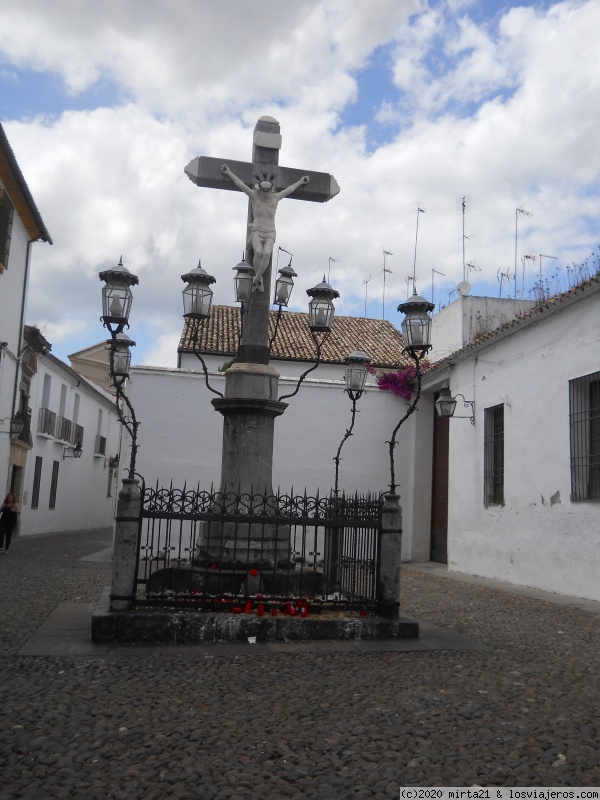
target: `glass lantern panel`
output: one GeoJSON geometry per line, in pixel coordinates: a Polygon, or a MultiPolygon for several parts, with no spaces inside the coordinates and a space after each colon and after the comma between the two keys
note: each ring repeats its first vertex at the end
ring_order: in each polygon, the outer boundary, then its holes
{"type": "Polygon", "coordinates": [[[290,298],[293,287],[293,282],[290,277],[280,276],[276,282],[275,289],[275,304],[280,305],[287,306],[290,298]]]}
{"type": "Polygon", "coordinates": [[[439,398],[434,404],[437,412],[439,416],[445,417],[449,417],[453,416],[455,409],[457,400],[451,399],[443,399],[439,398]]]}
{"type": "Polygon", "coordinates": [[[194,319],[205,319],[209,317],[213,294],[212,290],[208,287],[190,284],[183,290],[184,316],[194,319]]]}
{"type": "Polygon", "coordinates": [[[114,354],[113,367],[114,374],[118,376],[124,376],[128,375],[131,358],[131,354],[128,349],[126,350],[116,350],[114,354]]]}
{"type": "Polygon", "coordinates": [[[402,330],[405,341],[406,347],[425,348],[429,347],[430,341],[430,336],[431,318],[426,314],[421,314],[419,312],[408,315],[402,323],[402,330]]]}
{"type": "Polygon", "coordinates": [[[365,384],[367,372],[366,368],[361,364],[352,364],[346,368],[345,374],[346,388],[349,391],[357,392],[363,390],[365,384]]]}
{"type": "Polygon", "coordinates": [[[239,302],[247,302],[250,298],[252,290],[252,276],[247,273],[237,274],[234,280],[235,281],[236,301],[239,302]]]}
{"type": "Polygon", "coordinates": [[[309,304],[309,325],[312,330],[323,331],[330,330],[333,321],[334,313],[334,307],[330,300],[324,299],[313,299],[309,304]]]}
{"type": "Polygon", "coordinates": [[[114,283],[108,283],[102,288],[103,306],[103,317],[112,321],[122,320],[127,321],[129,316],[132,300],[132,294],[130,288],[114,283]]]}

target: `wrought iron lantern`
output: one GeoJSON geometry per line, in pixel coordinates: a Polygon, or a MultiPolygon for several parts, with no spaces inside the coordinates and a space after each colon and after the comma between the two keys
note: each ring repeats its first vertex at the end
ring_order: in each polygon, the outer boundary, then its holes
{"type": "Polygon", "coordinates": [[[309,304],[309,326],[312,332],[329,332],[332,326],[335,310],[332,300],[340,296],[338,291],[333,289],[325,280],[325,275],[322,282],[311,289],[307,290],[307,294],[312,298],[309,304]]]}
{"type": "Polygon", "coordinates": [[[438,398],[435,402],[435,408],[438,415],[442,417],[453,417],[457,402],[456,398],[453,398],[451,393],[448,387],[441,387],[438,398]]]}
{"type": "Polygon", "coordinates": [[[99,273],[100,279],[106,282],[102,289],[102,296],[103,312],[102,319],[104,327],[108,328],[111,333],[121,333],[125,327],[129,327],[129,317],[132,301],[132,293],[130,287],[139,283],[139,279],[123,266],[122,256],[117,266],[99,273]]]}
{"type": "Polygon", "coordinates": [[[137,344],[124,333],[120,333],[107,343],[108,348],[112,350],[112,356],[113,360],[112,369],[112,373],[115,379],[122,383],[129,377],[129,372],[131,361],[131,356],[130,347],[134,346],[137,344]]]}
{"type": "Polygon", "coordinates": [[[237,271],[234,278],[236,302],[243,303],[249,301],[252,291],[254,270],[243,258],[233,269],[237,271]]]}
{"type": "Polygon", "coordinates": [[[406,350],[412,358],[420,358],[431,349],[431,327],[432,321],[429,313],[434,309],[435,305],[419,295],[415,292],[410,299],[399,305],[397,310],[406,315],[402,323],[402,332],[406,350]]]}
{"type": "Polygon", "coordinates": [[[469,419],[472,425],[475,425],[475,410],[474,412],[475,401],[466,400],[464,396],[460,393],[453,397],[448,386],[440,389],[438,398],[434,405],[439,416],[458,419],[469,419]],[[469,416],[460,416],[456,417],[454,412],[458,401],[458,397],[462,399],[464,408],[470,411],[469,416]]]}
{"type": "Polygon", "coordinates": [[[79,459],[82,455],[82,448],[81,443],[78,442],[75,446],[65,446],[63,450],[63,461],[67,458],[74,458],[79,459]]]}
{"type": "Polygon", "coordinates": [[[13,417],[6,417],[0,421],[0,425],[4,425],[6,421],[10,420],[9,429],[8,431],[1,431],[1,433],[6,433],[10,435],[10,437],[18,437],[21,433],[24,427],[24,421],[21,412],[16,412],[13,417]]]}
{"type": "Polygon", "coordinates": [[[358,348],[346,357],[348,364],[344,372],[345,382],[345,389],[349,396],[355,395],[357,398],[364,390],[367,374],[367,370],[366,365],[370,360],[367,355],[358,348]]]}
{"type": "Polygon", "coordinates": [[[184,317],[188,319],[199,320],[207,319],[209,317],[213,294],[210,284],[215,283],[215,278],[207,273],[202,267],[199,260],[198,267],[181,276],[182,281],[188,283],[182,293],[183,297],[184,317]]]}
{"type": "Polygon", "coordinates": [[[278,270],[279,276],[275,284],[274,304],[287,307],[294,285],[293,278],[297,277],[297,273],[293,270],[291,263],[278,270]]]}

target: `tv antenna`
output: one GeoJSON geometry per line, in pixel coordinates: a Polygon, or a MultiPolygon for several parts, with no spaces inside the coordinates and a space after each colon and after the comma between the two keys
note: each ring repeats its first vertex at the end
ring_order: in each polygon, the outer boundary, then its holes
{"type": "Polygon", "coordinates": [[[521,295],[523,299],[525,296],[525,273],[526,261],[536,262],[537,258],[535,255],[526,254],[522,256],[522,286],[521,295]]]}
{"type": "Polygon", "coordinates": [[[472,237],[470,237],[465,234],[465,217],[468,212],[468,208],[470,204],[470,196],[466,195],[463,195],[460,202],[460,207],[462,215],[462,253],[463,275],[463,281],[466,281],[467,277],[466,270],[465,247],[465,241],[472,237]]]}
{"type": "Polygon", "coordinates": [[[386,266],[386,255],[393,255],[391,252],[384,249],[383,252],[383,267],[382,271],[383,277],[383,284],[382,307],[382,319],[385,320],[385,298],[386,278],[386,274],[391,274],[392,270],[388,269],[386,266]]]}
{"type": "Polygon", "coordinates": [[[331,262],[337,263],[337,260],[331,257],[329,257],[328,274],[328,278],[327,280],[328,284],[330,281],[331,262]]]}
{"type": "Polygon", "coordinates": [[[515,211],[515,243],[514,266],[515,294],[515,300],[517,295],[517,283],[516,279],[517,271],[517,261],[518,239],[518,223],[520,216],[524,216],[529,217],[533,216],[533,213],[528,211],[523,208],[517,208],[515,211]]]}
{"type": "Polygon", "coordinates": [[[502,295],[502,288],[504,281],[508,282],[515,278],[510,273],[510,268],[507,268],[506,272],[502,272],[500,267],[497,272],[497,278],[500,284],[499,291],[499,299],[502,295]]]}
{"type": "Polygon", "coordinates": [[[423,209],[418,206],[417,208],[416,225],[415,248],[414,256],[413,273],[412,281],[413,283],[413,293],[416,294],[416,269],[417,251],[418,237],[419,221],[419,217],[420,213],[425,213],[425,209],[423,209]]]}
{"type": "Polygon", "coordinates": [[[368,284],[373,276],[369,275],[368,277],[363,279],[363,283],[365,287],[365,300],[364,313],[364,317],[367,318],[367,308],[368,288],[368,284]]]}
{"type": "Polygon", "coordinates": [[[445,277],[445,274],[440,272],[434,269],[432,269],[432,285],[431,283],[432,298],[431,302],[434,303],[434,274],[437,274],[445,277]]]}
{"type": "Polygon", "coordinates": [[[558,257],[556,257],[549,255],[539,254],[539,277],[540,285],[541,287],[542,275],[542,259],[545,258],[549,258],[554,260],[558,260],[558,257]]]}

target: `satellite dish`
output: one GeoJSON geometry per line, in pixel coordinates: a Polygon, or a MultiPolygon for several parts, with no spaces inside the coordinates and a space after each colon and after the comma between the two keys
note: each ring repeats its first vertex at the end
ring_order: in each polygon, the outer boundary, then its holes
{"type": "Polygon", "coordinates": [[[471,284],[467,281],[461,281],[457,286],[457,290],[460,295],[464,298],[468,294],[471,289],[471,284]]]}

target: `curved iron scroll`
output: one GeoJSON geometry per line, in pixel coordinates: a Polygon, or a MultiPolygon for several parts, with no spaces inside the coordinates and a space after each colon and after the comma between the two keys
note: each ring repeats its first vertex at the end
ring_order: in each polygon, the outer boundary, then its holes
{"type": "Polygon", "coordinates": [[[209,390],[223,399],[224,396],[221,392],[215,389],[209,384],[208,375],[208,370],[204,360],[199,352],[198,345],[200,325],[206,321],[204,320],[196,320],[193,322],[192,343],[192,350],[194,354],[199,360],[201,363],[206,385],[209,390]]]}
{"type": "Polygon", "coordinates": [[[330,333],[329,329],[324,332],[321,341],[317,338],[317,333],[311,329],[311,336],[316,346],[317,354],[316,363],[312,366],[301,375],[294,391],[290,394],[284,395],[278,398],[278,403],[288,398],[295,396],[298,392],[302,383],[307,376],[319,366],[320,362],[322,348],[330,333]]]}

